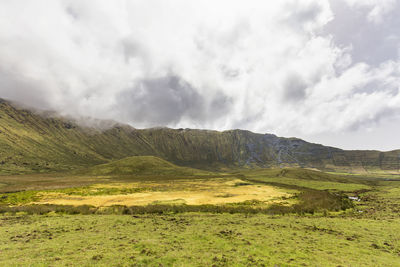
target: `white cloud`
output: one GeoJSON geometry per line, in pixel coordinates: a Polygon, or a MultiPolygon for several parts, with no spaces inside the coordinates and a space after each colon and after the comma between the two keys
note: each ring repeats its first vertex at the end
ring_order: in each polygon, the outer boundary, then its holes
{"type": "Polygon", "coordinates": [[[346,3],[353,7],[364,8],[368,10],[368,14],[367,16],[368,20],[374,23],[382,23],[383,20],[385,15],[391,12],[394,7],[396,3],[396,0],[344,0],[346,3]]]}
{"type": "MultiPolygon", "coordinates": [[[[62,111],[66,114],[90,116],[118,120],[140,127],[163,125],[175,127],[195,127],[219,129],[244,128],[256,131],[289,135],[293,133],[306,134],[319,134],[329,131],[340,132],[367,126],[378,122],[382,116],[388,117],[400,115],[399,62],[397,58],[375,66],[352,60],[352,46],[337,46],[333,34],[322,34],[325,26],[335,18],[328,1],[313,0],[256,1],[209,0],[199,1],[178,0],[94,1],[29,1],[0,1],[0,96],[62,111]]],[[[361,2],[346,0],[353,8],[368,8],[368,18],[379,23],[393,1],[371,1],[361,2]]]]}

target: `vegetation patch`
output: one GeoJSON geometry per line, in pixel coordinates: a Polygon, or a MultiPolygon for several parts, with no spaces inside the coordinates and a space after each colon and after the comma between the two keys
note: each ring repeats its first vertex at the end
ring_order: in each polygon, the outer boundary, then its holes
{"type": "Polygon", "coordinates": [[[357,175],[346,175],[348,176],[331,174],[318,171],[303,169],[286,168],[288,169],[264,169],[245,171],[240,172],[241,175],[251,182],[262,182],[271,184],[280,185],[296,188],[309,188],[319,190],[333,190],[343,192],[351,192],[370,188],[377,183],[369,179],[364,179],[357,175]]]}
{"type": "Polygon", "coordinates": [[[298,204],[291,205],[287,205],[277,202],[272,204],[257,200],[250,200],[238,203],[233,203],[221,205],[204,204],[198,205],[187,205],[185,199],[176,199],[168,201],[155,201],[148,205],[138,206],[114,205],[105,206],[81,205],[67,205],[39,204],[15,206],[10,206],[6,205],[0,206],[0,213],[10,213],[14,214],[23,212],[29,214],[47,214],[52,212],[64,214],[158,214],[193,212],[229,213],[264,214],[279,215],[295,213],[300,214],[312,214],[325,211],[343,211],[353,208],[354,204],[345,196],[335,195],[328,192],[323,192],[314,190],[310,190],[301,193],[293,198],[298,198],[298,204]]]}
{"type": "Polygon", "coordinates": [[[213,173],[186,167],[182,167],[178,166],[160,158],[153,156],[134,156],[130,157],[108,163],[95,166],[87,169],[81,170],[75,173],[82,175],[100,176],[109,175],[145,175],[149,174],[154,175],[166,175],[185,176],[202,175],[207,176],[213,173]]]}
{"type": "Polygon", "coordinates": [[[111,186],[107,187],[103,187],[96,185],[92,186],[80,187],[73,188],[69,188],[49,191],[49,192],[53,192],[60,193],[67,195],[86,196],[91,196],[114,195],[124,195],[142,192],[151,191],[151,188],[139,187],[130,187],[128,186],[124,187],[120,186],[112,187],[111,186]]]}
{"type": "Polygon", "coordinates": [[[22,192],[8,193],[4,193],[0,194],[0,204],[7,205],[20,205],[34,202],[38,200],[39,200],[38,193],[37,191],[20,191],[22,192]]]}
{"type": "Polygon", "coordinates": [[[230,203],[237,203],[254,199],[265,202],[267,204],[281,202],[282,198],[291,196],[292,192],[268,185],[263,185],[251,184],[243,186],[234,186],[237,182],[244,182],[239,179],[225,178],[218,179],[188,180],[179,180],[168,182],[142,182],[118,184],[116,185],[110,184],[105,187],[105,185],[93,185],[89,187],[65,189],[54,191],[42,192],[36,204],[75,205],[91,205],[99,207],[103,206],[122,205],[129,206],[146,205],[154,203],[175,203],[178,198],[181,203],[185,203],[189,205],[196,205],[211,204],[218,205],[230,203]]]}

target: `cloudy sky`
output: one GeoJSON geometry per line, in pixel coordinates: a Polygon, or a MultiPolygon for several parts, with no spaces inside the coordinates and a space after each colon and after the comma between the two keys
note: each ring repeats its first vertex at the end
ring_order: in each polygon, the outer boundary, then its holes
{"type": "Polygon", "coordinates": [[[400,0],[282,0],[278,1],[202,0],[34,0],[0,0],[0,97],[18,101],[37,108],[57,110],[65,115],[112,119],[140,128],[158,126],[201,128],[221,130],[240,128],[262,133],[272,133],[282,136],[295,136],[311,141],[348,149],[373,149],[388,150],[400,147],[400,0]]]}

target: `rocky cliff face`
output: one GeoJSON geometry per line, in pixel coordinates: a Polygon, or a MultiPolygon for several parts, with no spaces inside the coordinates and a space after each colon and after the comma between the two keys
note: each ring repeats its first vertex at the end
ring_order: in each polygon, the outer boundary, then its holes
{"type": "Polygon", "coordinates": [[[23,109],[18,108],[6,101],[0,101],[0,173],[20,173],[40,171],[52,171],[65,170],[88,166],[136,155],[152,155],[161,157],[177,164],[200,168],[213,169],[235,167],[264,167],[289,166],[310,167],[327,170],[354,171],[360,172],[371,171],[388,171],[397,172],[400,167],[400,151],[383,152],[375,151],[347,151],[336,148],[311,143],[295,138],[281,138],[271,134],[258,134],[241,130],[234,130],[222,132],[203,130],[157,128],[140,130],[124,125],[117,125],[106,130],[80,126],[70,121],[60,118],[48,117],[23,109]]]}
{"type": "Polygon", "coordinates": [[[208,164],[212,166],[224,165],[269,167],[284,166],[310,167],[327,170],[358,171],[356,172],[385,170],[390,171],[399,171],[400,151],[383,152],[375,151],[348,151],[311,143],[295,138],[283,138],[268,134],[256,134],[248,131],[234,130],[222,132],[196,130],[148,129],[140,131],[153,146],[164,158],[177,163],[198,166],[208,164]]]}

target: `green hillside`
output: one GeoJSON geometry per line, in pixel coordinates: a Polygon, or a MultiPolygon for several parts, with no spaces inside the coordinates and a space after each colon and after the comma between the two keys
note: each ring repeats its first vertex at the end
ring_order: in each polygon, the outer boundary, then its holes
{"type": "MultiPolygon", "coordinates": [[[[243,171],[241,172],[257,176],[261,175],[269,177],[273,177],[290,178],[314,181],[312,180],[322,181],[337,182],[348,183],[346,182],[357,180],[357,176],[352,176],[336,174],[328,173],[314,170],[298,168],[273,168],[269,169],[263,169],[243,171]]],[[[365,181],[365,178],[361,178],[359,179],[365,181]]]]}
{"type": "Polygon", "coordinates": [[[204,130],[157,128],[139,130],[126,125],[116,124],[112,127],[105,129],[100,129],[93,127],[84,127],[64,118],[60,118],[36,113],[16,106],[7,101],[0,100],[0,174],[11,174],[41,172],[66,171],[102,164],[132,156],[156,156],[178,165],[202,169],[215,170],[238,168],[269,167],[297,167],[316,168],[321,170],[364,173],[369,172],[381,172],[398,173],[400,168],[400,151],[383,152],[375,151],[348,151],[316,144],[309,143],[297,138],[283,138],[270,134],[258,134],[242,130],[232,130],[223,132],[204,130]]]}
{"type": "Polygon", "coordinates": [[[222,166],[259,167],[267,168],[280,167],[303,167],[314,168],[327,171],[337,171],[363,173],[384,171],[397,173],[400,168],[400,151],[383,152],[377,151],[348,151],[311,143],[295,138],[286,138],[278,137],[272,134],[259,134],[243,130],[232,130],[223,132],[204,130],[159,128],[140,130],[140,132],[164,158],[172,162],[201,168],[207,166],[218,168],[222,166]]]}
{"type": "Polygon", "coordinates": [[[347,191],[349,192],[371,188],[371,186],[376,185],[376,177],[371,177],[369,178],[364,176],[336,174],[322,172],[313,170],[297,168],[272,168],[268,169],[245,170],[240,172],[248,180],[254,182],[261,182],[279,186],[294,188],[310,188],[320,190],[328,190],[347,191]]]}
{"type": "Polygon", "coordinates": [[[199,175],[204,175],[208,174],[207,172],[190,168],[178,166],[162,159],[154,156],[134,156],[104,164],[94,166],[87,169],[79,171],[79,174],[89,175],[94,176],[119,175],[172,175],[177,176],[184,175],[182,176],[199,175]]]}
{"type": "Polygon", "coordinates": [[[129,126],[116,126],[110,129],[102,131],[91,128],[80,127],[72,122],[62,119],[45,117],[24,109],[17,108],[5,101],[0,101],[0,173],[6,174],[11,173],[42,172],[67,170],[90,166],[107,162],[111,160],[120,159],[128,156],[139,155],[155,154],[154,149],[129,126]]]}

